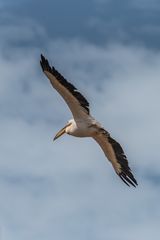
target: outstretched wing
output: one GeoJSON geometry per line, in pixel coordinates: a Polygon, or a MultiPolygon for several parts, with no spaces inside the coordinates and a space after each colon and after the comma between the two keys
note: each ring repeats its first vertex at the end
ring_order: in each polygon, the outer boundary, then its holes
{"type": "Polygon", "coordinates": [[[94,136],[94,138],[98,144],[99,144],[102,149],[104,153],[108,159],[112,164],[117,174],[123,181],[123,182],[129,186],[131,185],[135,187],[138,185],[136,180],[134,177],[128,164],[128,161],[120,144],[112,138],[111,137],[110,135],[105,129],[101,128],[99,132],[94,136]]]}
{"type": "Polygon", "coordinates": [[[50,66],[48,61],[42,54],[41,56],[41,60],[40,62],[42,69],[45,74],[49,79],[52,85],[63,98],[67,104],[71,111],[74,118],[77,119],[82,118],[86,118],[86,115],[89,115],[89,104],[88,102],[82,94],[70,83],[53,67],[50,66]]]}

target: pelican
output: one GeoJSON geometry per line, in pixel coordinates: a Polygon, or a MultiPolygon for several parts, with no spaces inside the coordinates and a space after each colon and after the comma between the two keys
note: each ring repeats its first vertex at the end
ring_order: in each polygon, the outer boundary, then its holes
{"type": "Polygon", "coordinates": [[[89,104],[85,97],[69,82],[53,67],[51,67],[47,59],[42,55],[41,56],[40,64],[44,73],[48,78],[53,86],[62,97],[70,109],[74,119],[69,120],[65,127],[64,127],[55,135],[54,140],[55,140],[61,136],[65,133],[77,137],[91,137],[99,144],[105,155],[111,163],[116,173],[122,180],[125,184],[129,186],[131,185],[135,187],[138,185],[136,180],[133,175],[129,166],[127,158],[120,144],[110,136],[110,135],[102,126],[99,122],[98,122],[90,115],[89,104]]]}

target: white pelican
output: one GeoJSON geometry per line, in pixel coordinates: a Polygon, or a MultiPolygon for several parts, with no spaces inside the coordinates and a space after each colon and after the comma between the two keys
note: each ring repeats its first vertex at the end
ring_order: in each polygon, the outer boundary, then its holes
{"type": "Polygon", "coordinates": [[[123,180],[123,182],[129,186],[131,185],[135,187],[138,185],[136,180],[134,177],[128,164],[128,162],[123,150],[119,143],[113,139],[107,131],[102,127],[100,123],[95,120],[89,113],[89,103],[81,93],[70,83],[53,67],[50,66],[48,61],[42,54],[40,63],[43,71],[50,81],[52,85],[64,99],[71,111],[74,119],[69,120],[66,126],[59,131],[54,138],[54,140],[58,138],[63,134],[66,133],[73,136],[78,137],[92,137],[99,144],[103,151],[105,155],[112,164],[113,167],[118,176],[123,180]]]}

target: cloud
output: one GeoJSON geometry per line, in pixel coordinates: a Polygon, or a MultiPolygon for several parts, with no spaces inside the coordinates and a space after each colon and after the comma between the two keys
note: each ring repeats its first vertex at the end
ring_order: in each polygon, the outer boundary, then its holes
{"type": "MultiPolygon", "coordinates": [[[[159,127],[160,115],[158,111],[159,95],[159,75],[160,53],[134,45],[124,45],[120,43],[99,46],[79,40],[55,40],[44,34],[45,30],[40,31],[46,40],[43,47],[31,45],[27,47],[17,44],[6,44],[9,35],[11,43],[15,38],[12,33],[14,29],[18,29],[18,33],[23,33],[23,26],[19,24],[15,26],[10,25],[8,33],[2,28],[1,48],[0,48],[1,82],[0,96],[1,110],[0,123],[1,141],[0,150],[1,154],[0,169],[0,220],[2,232],[6,240],[13,239],[76,239],[106,239],[121,240],[134,239],[136,234],[140,239],[150,240],[152,235],[159,236],[159,191],[158,187],[159,165],[159,127]],[[112,168],[95,142],[89,139],[79,139],[66,136],[53,144],[52,139],[54,134],[71,116],[63,101],[50,85],[47,79],[41,71],[39,64],[39,56],[42,51],[55,67],[83,93],[89,100],[92,113],[123,146],[128,157],[130,165],[139,183],[138,189],[127,188],[114,173],[112,168]]],[[[27,42],[34,42],[37,38],[32,29],[32,24],[27,22],[26,26],[29,31],[27,42]]]]}
{"type": "MultiPolygon", "coordinates": [[[[141,1],[125,1],[121,2],[104,0],[91,0],[86,2],[82,1],[75,1],[71,0],[66,2],[62,0],[60,1],[52,1],[48,0],[44,2],[40,0],[37,5],[37,1],[20,1],[16,0],[13,5],[10,1],[1,8],[0,21],[3,21],[2,17],[4,13],[13,17],[7,21],[12,24],[15,19],[20,23],[26,21],[30,21],[38,26],[38,25],[45,29],[46,34],[55,40],[60,38],[67,41],[67,40],[80,39],[86,42],[101,46],[109,43],[113,43],[115,40],[124,44],[143,45],[152,49],[159,49],[159,30],[159,4],[157,0],[150,1],[139,0],[141,1]],[[38,6],[38,10],[36,12],[37,7],[38,6]],[[52,13],[54,8],[54,14],[52,13]]],[[[34,43],[43,46],[43,39],[37,37],[34,43]]],[[[28,36],[25,32],[25,28],[24,26],[23,31],[25,38],[28,36]]],[[[35,31],[36,31],[34,26],[30,34],[35,31]]],[[[23,34],[16,34],[16,36],[22,37],[23,34]]],[[[27,42],[26,44],[32,44],[27,42]]]]}

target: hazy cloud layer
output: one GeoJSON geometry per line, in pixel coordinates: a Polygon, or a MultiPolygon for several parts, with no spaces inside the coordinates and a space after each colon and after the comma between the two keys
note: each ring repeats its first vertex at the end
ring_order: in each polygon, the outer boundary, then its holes
{"type": "Polygon", "coordinates": [[[52,138],[56,132],[70,117],[69,111],[57,93],[53,91],[48,81],[42,73],[39,64],[40,47],[27,49],[15,46],[9,50],[1,49],[1,120],[0,128],[1,136],[0,189],[1,193],[0,208],[1,215],[0,219],[2,235],[6,239],[51,239],[55,238],[62,239],[127,239],[134,239],[135,235],[148,240],[153,236],[159,235],[158,227],[160,214],[159,207],[159,152],[158,147],[160,115],[157,106],[159,99],[159,74],[160,54],[146,49],[133,46],[126,46],[119,44],[102,47],[79,41],[54,41],[52,39],[47,42],[43,51],[53,64],[87,96],[91,104],[92,112],[124,147],[135,175],[140,185],[136,190],[127,188],[116,176],[100,149],[91,139],[78,139],[67,136],[53,144],[52,138]]]}
{"type": "Polygon", "coordinates": [[[0,131],[1,135],[0,148],[1,155],[0,168],[0,230],[1,238],[7,240],[34,239],[58,239],[129,240],[134,240],[136,235],[141,240],[148,240],[159,237],[159,224],[160,214],[159,205],[160,195],[159,186],[160,182],[159,143],[160,133],[159,129],[160,115],[158,106],[160,99],[159,95],[160,83],[160,53],[142,46],[131,44],[126,45],[118,42],[101,46],[78,38],[54,38],[49,35],[48,30],[30,17],[26,17],[20,22],[9,13],[1,15],[0,60],[1,71],[0,106],[1,110],[0,119],[0,131]],[[41,51],[49,59],[51,63],[87,97],[90,103],[92,113],[123,146],[139,185],[137,189],[127,188],[116,175],[97,144],[92,139],[81,139],[65,136],[53,143],[52,139],[55,133],[64,125],[71,115],[63,101],[51,86],[49,82],[40,69],[39,60],[41,51]]]}

